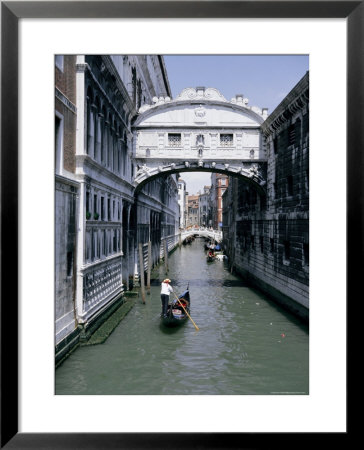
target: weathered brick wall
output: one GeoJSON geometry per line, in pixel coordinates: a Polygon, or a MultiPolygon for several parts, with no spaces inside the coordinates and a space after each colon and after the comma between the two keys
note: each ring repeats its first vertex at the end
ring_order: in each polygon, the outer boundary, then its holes
{"type": "Polygon", "coordinates": [[[65,55],[64,58],[63,71],[56,66],[55,67],[55,84],[62,93],[74,104],[76,104],[76,55],[65,55]]]}

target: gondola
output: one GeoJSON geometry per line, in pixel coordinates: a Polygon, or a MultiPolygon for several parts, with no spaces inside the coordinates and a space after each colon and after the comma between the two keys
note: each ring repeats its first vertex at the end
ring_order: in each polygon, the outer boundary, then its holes
{"type": "Polygon", "coordinates": [[[215,255],[211,252],[210,251],[207,255],[207,262],[210,262],[214,261],[215,257],[215,255]]]}
{"type": "Polygon", "coordinates": [[[186,314],[185,309],[190,314],[190,299],[189,288],[187,288],[186,291],[181,294],[178,298],[179,302],[175,301],[168,305],[167,313],[167,317],[162,317],[162,323],[166,326],[175,326],[179,325],[183,323],[188,319],[188,315],[186,314]],[[181,303],[183,306],[182,308],[181,303]]]}

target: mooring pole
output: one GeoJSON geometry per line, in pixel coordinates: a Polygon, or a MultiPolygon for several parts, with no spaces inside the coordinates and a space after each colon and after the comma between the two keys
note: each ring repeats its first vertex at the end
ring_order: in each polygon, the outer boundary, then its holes
{"type": "Polygon", "coordinates": [[[151,269],[152,264],[151,245],[151,241],[148,241],[148,252],[147,271],[147,293],[149,296],[150,292],[150,287],[151,269]]]}
{"type": "Polygon", "coordinates": [[[140,283],[142,299],[142,302],[145,303],[145,290],[144,271],[144,265],[143,252],[143,248],[142,243],[139,243],[139,256],[140,276],[140,283]]]}
{"type": "Polygon", "coordinates": [[[166,275],[168,272],[168,243],[167,238],[165,238],[164,251],[165,267],[166,275]]]}

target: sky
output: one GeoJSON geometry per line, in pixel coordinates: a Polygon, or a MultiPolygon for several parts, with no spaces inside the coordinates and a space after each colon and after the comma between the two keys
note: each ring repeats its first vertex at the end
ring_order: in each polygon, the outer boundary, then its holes
{"type": "MultiPolygon", "coordinates": [[[[305,74],[309,68],[309,55],[164,55],[167,72],[173,99],[185,88],[201,86],[217,88],[228,101],[237,94],[242,94],[249,99],[249,106],[256,106],[262,108],[268,108],[268,114],[272,113],[283,99],[305,74]]],[[[210,185],[211,173],[201,172],[181,173],[182,178],[187,182],[187,190],[191,195],[203,190],[203,185],[210,185]]]]}

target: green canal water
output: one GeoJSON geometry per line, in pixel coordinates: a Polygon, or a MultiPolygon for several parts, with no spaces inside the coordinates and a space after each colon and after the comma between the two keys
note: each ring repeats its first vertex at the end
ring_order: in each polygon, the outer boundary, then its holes
{"type": "Polygon", "coordinates": [[[160,322],[161,303],[160,298],[160,283],[166,276],[164,265],[157,267],[152,274],[151,293],[146,296],[146,305],[138,297],[134,307],[103,344],[78,348],[56,371],[55,382],[56,394],[65,395],[150,395],[283,395],[287,394],[304,395],[309,393],[309,340],[308,327],[279,307],[257,290],[251,288],[240,278],[230,273],[226,264],[219,261],[208,263],[203,249],[204,241],[197,238],[192,244],[177,250],[169,256],[169,270],[168,275],[176,292],[181,294],[189,283],[191,302],[191,316],[198,327],[198,332],[190,320],[176,329],[165,329],[160,322]]]}

